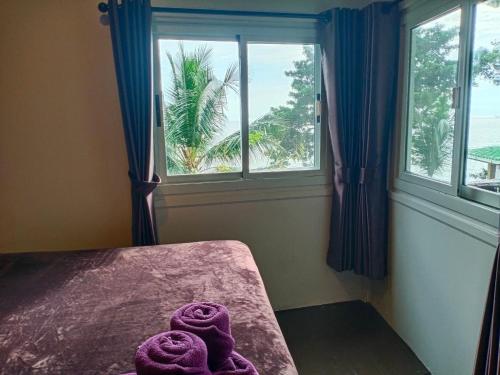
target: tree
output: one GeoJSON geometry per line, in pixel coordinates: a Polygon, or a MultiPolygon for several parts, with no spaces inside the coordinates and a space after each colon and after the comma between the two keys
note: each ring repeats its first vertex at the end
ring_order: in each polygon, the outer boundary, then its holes
{"type": "MultiPolygon", "coordinates": [[[[310,47],[303,47],[304,59],[293,62],[294,69],[284,72],[286,76],[293,78],[289,95],[290,98],[285,105],[271,108],[269,112],[249,125],[249,143],[251,152],[257,157],[262,155],[269,159],[271,168],[286,168],[292,160],[307,166],[314,154],[314,123],[315,119],[314,104],[314,50],[310,47]]],[[[239,146],[240,132],[235,132],[221,141],[216,147],[226,150],[226,155],[232,154],[236,158],[240,153],[239,146]]]]}
{"type": "Polygon", "coordinates": [[[414,55],[412,65],[413,98],[412,107],[412,150],[411,155],[413,163],[419,166],[431,177],[437,172],[441,170],[451,151],[451,145],[453,130],[453,113],[450,109],[451,105],[451,92],[456,83],[456,62],[448,57],[452,51],[457,48],[456,39],[458,35],[458,28],[445,29],[439,24],[431,28],[425,29],[421,28],[416,30],[415,35],[414,55]]]}
{"type": "MultiPolygon", "coordinates": [[[[205,46],[198,49],[192,53],[186,53],[180,44],[179,53],[176,60],[171,54],[167,53],[172,72],[172,86],[168,93],[168,103],[164,109],[166,127],[165,134],[165,139],[167,150],[167,164],[169,172],[176,174],[182,173],[186,174],[199,173],[211,167],[214,162],[231,162],[240,155],[240,141],[232,139],[224,143],[213,144],[216,136],[222,129],[226,120],[225,109],[227,102],[227,90],[238,91],[238,73],[236,64],[228,68],[222,81],[217,79],[210,64],[211,50],[205,46]]],[[[252,146],[261,147],[261,140],[256,140],[252,146]]]]}
{"type": "MultiPolygon", "coordinates": [[[[457,48],[459,28],[446,29],[439,24],[430,28],[420,28],[415,31],[415,40],[412,66],[413,100],[410,107],[412,139],[411,157],[413,164],[418,165],[430,177],[441,171],[450,157],[452,149],[454,122],[454,113],[451,109],[452,101],[451,93],[456,83],[456,61],[448,57],[457,48]]],[[[497,41],[492,43],[492,49],[483,48],[476,50],[474,56],[472,78],[473,84],[477,83],[478,78],[493,80],[495,76],[495,63],[500,62],[500,43],[497,41]]]]}
{"type": "Polygon", "coordinates": [[[315,103],[314,70],[314,49],[306,45],[303,49],[304,59],[292,62],[295,69],[285,72],[286,77],[293,77],[287,105],[271,109],[269,113],[254,123],[257,125],[266,122],[273,125],[270,129],[277,142],[276,146],[266,155],[271,161],[271,167],[283,168],[288,166],[291,161],[300,163],[304,166],[309,166],[314,155],[315,103]]]}
{"type": "MultiPolygon", "coordinates": [[[[492,41],[492,48],[489,50],[485,48],[480,48],[475,51],[473,59],[473,74],[474,78],[480,77],[484,79],[496,81],[497,77],[499,73],[500,59],[500,40],[492,41]]],[[[474,80],[473,84],[476,84],[475,79],[474,80]]]]}

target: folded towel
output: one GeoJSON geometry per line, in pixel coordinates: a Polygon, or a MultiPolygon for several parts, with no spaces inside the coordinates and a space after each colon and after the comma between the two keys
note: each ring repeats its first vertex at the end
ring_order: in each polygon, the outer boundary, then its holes
{"type": "Polygon", "coordinates": [[[258,375],[257,371],[251,362],[236,352],[232,352],[231,354],[221,367],[216,369],[213,373],[213,375],[258,375]]]}
{"type": "Polygon", "coordinates": [[[137,375],[210,375],[211,373],[208,368],[207,363],[207,348],[203,341],[198,337],[192,333],[177,331],[169,331],[153,336],[140,345],[136,353],[135,360],[137,375]]]}
{"type": "Polygon", "coordinates": [[[190,332],[198,336],[205,342],[208,352],[208,363],[211,370],[220,367],[233,351],[235,342],[231,335],[229,313],[226,307],[215,303],[205,302],[203,303],[192,303],[184,306],[175,311],[171,319],[171,329],[190,332]]]}

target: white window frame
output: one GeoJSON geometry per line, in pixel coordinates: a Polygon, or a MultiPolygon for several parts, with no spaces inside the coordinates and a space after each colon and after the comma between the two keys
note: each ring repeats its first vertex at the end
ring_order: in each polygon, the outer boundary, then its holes
{"type": "Polygon", "coordinates": [[[425,0],[420,2],[407,1],[407,7],[404,12],[402,29],[403,35],[402,40],[403,46],[400,64],[400,73],[402,77],[400,88],[401,95],[399,120],[400,126],[400,134],[398,146],[398,161],[395,165],[395,175],[394,184],[395,188],[448,208],[498,228],[500,222],[499,197],[492,193],[469,186],[464,183],[466,156],[466,136],[468,128],[468,119],[470,95],[470,84],[469,79],[472,60],[472,52],[475,3],[479,0],[445,0],[441,1],[425,0]],[[458,64],[457,85],[459,91],[458,106],[455,110],[455,119],[452,162],[451,182],[447,183],[425,177],[407,170],[409,153],[408,148],[408,143],[411,136],[409,116],[410,82],[412,30],[421,25],[450,12],[461,7],[461,17],[458,64]]]}
{"type": "Polygon", "coordinates": [[[466,10],[464,20],[465,28],[471,32],[465,33],[463,43],[465,47],[464,58],[464,80],[462,84],[463,98],[463,105],[462,118],[463,128],[461,134],[461,152],[459,156],[460,160],[459,179],[460,183],[458,187],[458,195],[464,198],[491,206],[500,209],[500,196],[470,185],[465,185],[467,156],[466,152],[469,121],[471,92],[471,76],[473,52],[474,33],[476,4],[480,3],[480,0],[464,1],[466,10]]]}
{"type": "Polygon", "coordinates": [[[211,41],[221,40],[239,42],[239,47],[242,151],[242,172],[168,176],[166,168],[166,155],[163,119],[157,121],[158,111],[154,111],[155,128],[154,135],[156,170],[171,193],[177,190],[199,192],[222,189],[266,187],[311,184],[325,184],[328,179],[326,175],[327,154],[326,133],[321,116],[321,106],[315,106],[315,115],[321,119],[316,123],[315,136],[315,167],[310,169],[261,172],[252,172],[249,168],[249,157],[248,88],[248,69],[247,46],[251,43],[302,43],[315,45],[315,94],[321,96],[321,77],[320,54],[318,31],[318,20],[304,20],[250,17],[240,16],[186,15],[158,13],[153,15],[153,47],[154,95],[162,98],[158,44],[160,39],[206,40],[211,41]]]}

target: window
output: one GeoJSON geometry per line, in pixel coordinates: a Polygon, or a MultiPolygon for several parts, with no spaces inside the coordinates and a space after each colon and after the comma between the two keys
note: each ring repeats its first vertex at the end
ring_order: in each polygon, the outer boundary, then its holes
{"type": "Polygon", "coordinates": [[[238,90],[239,86],[238,59],[239,54],[237,41],[215,41],[160,39],[158,48],[160,59],[162,100],[163,106],[162,111],[164,123],[164,139],[166,151],[166,169],[168,175],[206,174],[213,173],[236,172],[241,171],[241,151],[240,144],[241,114],[238,90]]]}
{"type": "Polygon", "coordinates": [[[319,136],[319,131],[316,127],[316,119],[315,108],[316,96],[315,85],[314,44],[274,44],[248,43],[250,146],[258,141],[262,141],[265,148],[252,153],[250,160],[250,171],[265,171],[299,169],[313,169],[319,166],[318,155],[315,151],[319,144],[315,142],[315,134],[319,136]]]}
{"type": "Polygon", "coordinates": [[[408,117],[409,136],[407,170],[415,174],[447,183],[451,183],[451,174],[453,139],[453,133],[455,121],[455,106],[453,92],[457,84],[460,17],[462,11],[458,9],[414,28],[411,32],[410,83],[408,117]]]}
{"type": "Polygon", "coordinates": [[[451,195],[458,196],[498,208],[500,204],[500,172],[496,170],[500,163],[500,27],[500,4],[497,0],[479,1],[470,0],[458,1],[449,0],[439,4],[428,1],[418,8],[409,11],[406,17],[407,50],[405,68],[405,104],[403,113],[406,126],[402,141],[400,179],[451,195]]]}
{"type": "Polygon", "coordinates": [[[489,1],[477,5],[473,36],[473,53],[470,84],[470,102],[467,115],[468,119],[468,125],[466,141],[466,158],[464,180],[465,185],[472,188],[491,192],[500,193],[500,125],[500,7],[498,2],[489,1]]]}
{"type": "Polygon", "coordinates": [[[296,26],[289,20],[243,22],[233,19],[194,17],[188,27],[176,22],[173,17],[155,17],[155,78],[157,130],[155,137],[160,174],[168,182],[178,183],[208,181],[224,181],[322,175],[324,166],[322,144],[324,138],[320,121],[320,62],[314,21],[301,22],[296,26]]]}

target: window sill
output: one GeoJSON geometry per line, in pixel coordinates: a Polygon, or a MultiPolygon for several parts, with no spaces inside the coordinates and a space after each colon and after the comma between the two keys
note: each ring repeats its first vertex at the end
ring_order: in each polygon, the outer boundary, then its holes
{"type": "Polygon", "coordinates": [[[155,208],[165,208],[245,202],[320,197],[330,196],[332,192],[332,187],[329,179],[325,176],[313,176],[298,178],[275,178],[222,181],[170,184],[162,184],[155,191],[155,208]]]}
{"type": "Polygon", "coordinates": [[[419,185],[408,182],[397,178],[394,182],[394,190],[389,193],[391,199],[425,214],[456,228],[494,246],[498,244],[500,221],[500,210],[461,198],[447,194],[419,185]]]}

